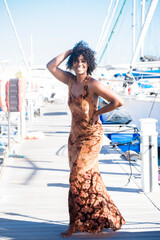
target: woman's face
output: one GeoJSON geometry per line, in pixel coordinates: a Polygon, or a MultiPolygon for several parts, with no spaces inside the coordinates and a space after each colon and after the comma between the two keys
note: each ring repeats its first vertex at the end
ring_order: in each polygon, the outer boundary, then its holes
{"type": "Polygon", "coordinates": [[[79,56],[76,61],[73,61],[73,65],[72,67],[75,72],[75,74],[79,74],[80,75],[86,73],[87,73],[88,66],[87,62],[84,58],[83,55],[79,55],[79,56]]]}

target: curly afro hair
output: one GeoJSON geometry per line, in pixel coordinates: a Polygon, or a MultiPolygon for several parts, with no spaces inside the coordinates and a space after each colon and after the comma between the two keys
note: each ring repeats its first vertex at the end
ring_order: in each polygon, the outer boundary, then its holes
{"type": "Polygon", "coordinates": [[[83,55],[84,59],[86,60],[88,65],[87,74],[91,75],[91,73],[95,70],[96,66],[95,56],[95,52],[90,48],[89,47],[87,43],[83,41],[81,41],[77,43],[73,49],[73,51],[71,55],[70,55],[66,64],[67,68],[71,70],[73,66],[73,62],[76,62],[79,56],[82,55],[83,55]]]}

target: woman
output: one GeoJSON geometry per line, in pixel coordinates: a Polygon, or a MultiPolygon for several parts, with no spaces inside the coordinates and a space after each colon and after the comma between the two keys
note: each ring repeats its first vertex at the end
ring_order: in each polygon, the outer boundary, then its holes
{"type": "Polygon", "coordinates": [[[112,228],[114,231],[120,229],[125,222],[119,211],[111,199],[106,189],[100,174],[98,166],[98,155],[102,146],[103,130],[101,123],[99,119],[99,115],[113,110],[118,107],[122,106],[122,102],[115,93],[90,76],[96,66],[94,53],[85,42],[81,41],[74,46],[74,48],[63,53],[56,57],[47,64],[47,67],[54,76],[69,87],[69,97],[68,102],[72,115],[72,121],[70,133],[68,141],[68,150],[70,170],[69,208],[70,220],[69,228],[61,234],[64,237],[68,237],[76,231],[84,232],[84,231],[97,233],[104,228],[112,228]],[[75,75],[70,72],[61,70],[58,66],[68,57],[67,68],[74,71],[75,75]],[[99,95],[110,103],[102,108],[98,110],[98,101],[99,95]]]}

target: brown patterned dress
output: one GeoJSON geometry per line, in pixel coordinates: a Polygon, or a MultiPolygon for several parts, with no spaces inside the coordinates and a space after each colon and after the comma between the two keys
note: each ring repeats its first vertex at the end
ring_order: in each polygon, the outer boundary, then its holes
{"type": "Polygon", "coordinates": [[[103,136],[103,129],[100,122],[92,126],[92,117],[97,108],[92,99],[91,95],[89,94],[87,82],[89,77],[85,79],[83,92],[80,96],[74,97],[71,90],[72,90],[73,80],[69,82],[69,97],[68,104],[70,108],[72,116],[72,121],[70,135],[68,141],[68,149],[70,169],[71,170],[70,175],[69,204],[70,224],[75,224],[76,230],[82,232],[84,231],[97,233],[104,228],[110,228],[116,231],[126,222],[110,197],[107,191],[99,171],[98,164],[98,155],[101,149],[103,136]]]}

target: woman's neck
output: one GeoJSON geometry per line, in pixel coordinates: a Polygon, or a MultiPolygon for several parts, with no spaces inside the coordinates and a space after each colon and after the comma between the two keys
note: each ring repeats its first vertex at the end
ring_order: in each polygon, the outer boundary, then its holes
{"type": "Polygon", "coordinates": [[[87,75],[87,73],[79,75],[76,75],[77,82],[82,82],[86,79],[87,75]]]}

